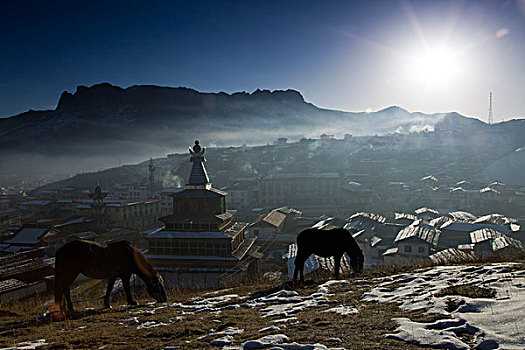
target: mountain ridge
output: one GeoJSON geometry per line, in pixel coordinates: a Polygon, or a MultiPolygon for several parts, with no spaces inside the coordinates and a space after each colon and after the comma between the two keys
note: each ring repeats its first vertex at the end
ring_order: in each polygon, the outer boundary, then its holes
{"type": "MultiPolygon", "coordinates": [[[[134,161],[184,150],[195,138],[206,139],[208,145],[225,146],[247,144],[265,144],[279,137],[285,137],[293,140],[316,137],[324,133],[341,137],[346,134],[357,136],[421,132],[465,130],[487,130],[492,127],[477,119],[463,116],[455,112],[427,114],[419,112],[410,112],[398,106],[390,106],[376,112],[348,112],[320,108],[306,101],[300,92],[291,89],[274,91],[257,89],[253,92],[217,93],[200,92],[186,87],[162,87],[154,85],[135,85],[124,88],[105,82],[88,87],[80,84],[74,93],[63,91],[55,110],[29,111],[7,118],[0,119],[0,150],[7,155],[0,165],[6,164],[10,167],[19,163],[25,167],[36,157],[66,157],[80,164],[86,159],[104,158],[104,162],[92,161],[102,167],[114,165],[119,158],[134,161]]],[[[506,127],[500,128],[525,130],[525,126],[516,128],[506,127]]],[[[49,162],[42,162],[42,166],[49,167],[49,162]]],[[[68,163],[60,169],[67,169],[68,163]]],[[[35,165],[40,172],[42,167],[35,165]]]]}

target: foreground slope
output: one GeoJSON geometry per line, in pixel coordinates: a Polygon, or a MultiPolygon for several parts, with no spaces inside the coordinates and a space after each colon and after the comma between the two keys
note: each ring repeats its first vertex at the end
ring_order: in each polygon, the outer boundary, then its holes
{"type": "Polygon", "coordinates": [[[237,349],[325,349],[329,348],[364,349],[414,349],[423,346],[454,349],[483,348],[522,349],[525,345],[523,333],[525,310],[522,306],[525,300],[525,264],[499,263],[483,265],[434,267],[386,277],[373,277],[368,270],[360,279],[334,280],[293,290],[286,284],[269,288],[263,286],[239,287],[192,296],[176,294],[169,303],[159,304],[149,303],[134,307],[121,306],[113,310],[86,309],[71,315],[69,320],[59,323],[50,323],[33,321],[41,307],[17,316],[10,315],[4,309],[0,324],[0,346],[16,346],[23,342],[32,342],[38,349],[63,348],[110,348],[193,349],[214,348],[237,349]]]}

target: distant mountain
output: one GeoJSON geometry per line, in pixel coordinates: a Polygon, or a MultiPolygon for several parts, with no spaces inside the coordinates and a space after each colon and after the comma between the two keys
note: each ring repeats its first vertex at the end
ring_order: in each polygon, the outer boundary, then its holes
{"type": "Polygon", "coordinates": [[[305,101],[299,92],[293,90],[279,91],[258,90],[252,93],[241,92],[232,94],[220,93],[203,93],[183,87],[133,86],[125,89],[104,82],[90,87],[79,86],[74,94],[63,92],[56,109],[44,111],[30,111],[8,118],[0,119],[0,150],[4,156],[0,163],[2,173],[26,171],[38,171],[55,173],[74,172],[84,169],[93,169],[115,165],[120,159],[128,163],[185,149],[195,139],[200,139],[207,145],[225,146],[245,144],[264,144],[282,136],[297,140],[302,137],[317,137],[323,132],[341,137],[347,133],[355,135],[380,135],[390,133],[406,133],[438,130],[447,131],[465,128],[472,130],[484,129],[488,127],[485,123],[453,113],[426,114],[410,112],[395,106],[371,113],[354,113],[323,109],[305,101]]]}

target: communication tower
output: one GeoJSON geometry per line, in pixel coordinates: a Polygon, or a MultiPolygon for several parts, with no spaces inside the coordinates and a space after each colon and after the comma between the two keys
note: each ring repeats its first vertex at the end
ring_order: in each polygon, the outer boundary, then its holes
{"type": "Polygon", "coordinates": [[[489,97],[489,111],[488,120],[488,124],[491,125],[493,121],[493,108],[492,104],[493,94],[494,93],[490,92],[489,97]]]}

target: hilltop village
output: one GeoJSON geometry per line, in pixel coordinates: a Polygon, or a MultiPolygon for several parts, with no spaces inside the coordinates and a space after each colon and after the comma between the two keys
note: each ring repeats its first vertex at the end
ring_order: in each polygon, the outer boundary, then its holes
{"type": "MultiPolygon", "coordinates": [[[[0,204],[0,299],[4,301],[52,289],[54,253],[64,243],[77,239],[87,239],[107,243],[126,239],[143,251],[168,284],[185,285],[195,287],[218,287],[236,280],[244,274],[258,272],[272,279],[287,280],[293,267],[296,234],[304,228],[314,226],[320,228],[345,227],[355,236],[365,255],[365,266],[377,264],[406,264],[413,260],[430,260],[444,263],[511,251],[524,251],[525,189],[518,184],[506,184],[498,179],[483,177],[483,170],[504,155],[494,150],[481,159],[468,147],[449,148],[446,134],[422,133],[415,138],[408,135],[394,135],[378,137],[354,137],[348,134],[341,140],[325,134],[316,139],[304,139],[292,144],[282,137],[270,145],[253,147],[205,148],[196,143],[186,154],[169,154],[166,158],[153,159],[134,166],[125,166],[95,173],[81,175],[27,192],[20,187],[3,188],[0,204]]],[[[332,261],[312,256],[307,264],[307,271],[332,267],[332,261]]]]}

